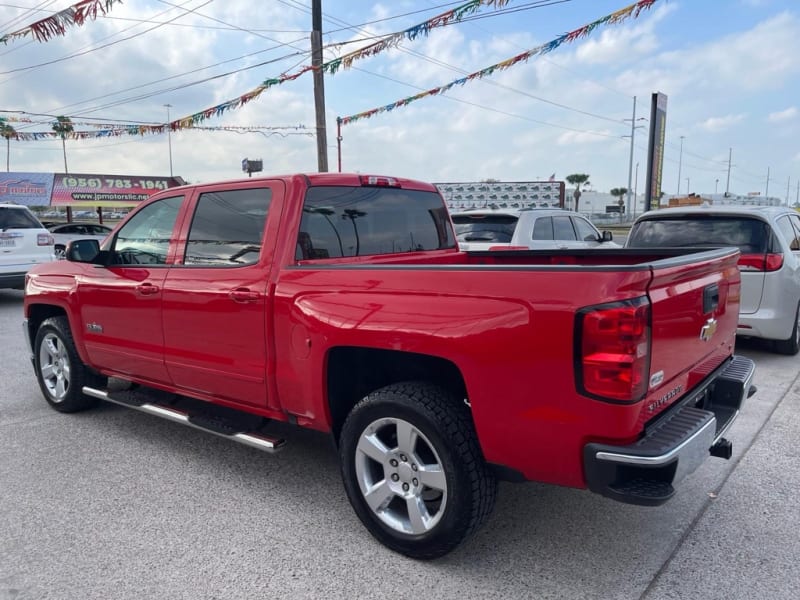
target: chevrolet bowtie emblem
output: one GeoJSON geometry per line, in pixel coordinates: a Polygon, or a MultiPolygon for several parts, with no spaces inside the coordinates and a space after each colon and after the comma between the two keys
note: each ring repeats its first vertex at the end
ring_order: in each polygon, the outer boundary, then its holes
{"type": "Polygon", "coordinates": [[[710,318],[704,326],[702,327],[700,335],[700,339],[707,342],[711,339],[716,331],[717,327],[717,322],[715,318],[710,318]]]}

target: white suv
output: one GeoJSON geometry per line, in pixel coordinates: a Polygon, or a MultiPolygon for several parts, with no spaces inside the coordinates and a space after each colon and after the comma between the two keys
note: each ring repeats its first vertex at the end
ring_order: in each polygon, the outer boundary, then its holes
{"type": "Polygon", "coordinates": [[[787,207],[758,207],[705,206],[701,207],[663,209],[645,213],[633,224],[625,247],[640,248],[690,246],[737,246],[740,250],[739,268],[741,275],[741,301],[737,334],[771,340],[777,352],[793,355],[800,351],[800,222],[799,212],[787,207]]]}
{"type": "Polygon", "coordinates": [[[34,265],[55,260],[53,237],[42,225],[33,213],[26,206],[10,204],[0,204],[0,288],[23,289],[25,275],[34,265]]]}
{"type": "Polygon", "coordinates": [[[474,209],[450,213],[451,215],[460,249],[472,251],[507,248],[556,249],[617,248],[621,247],[612,241],[612,233],[607,231],[601,234],[586,217],[576,212],[559,209],[507,209],[491,208],[474,209]]]}

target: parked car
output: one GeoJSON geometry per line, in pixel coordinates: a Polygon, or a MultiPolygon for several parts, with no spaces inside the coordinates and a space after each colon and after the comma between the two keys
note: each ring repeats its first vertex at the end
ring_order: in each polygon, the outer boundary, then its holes
{"type": "Polygon", "coordinates": [[[557,249],[618,248],[621,246],[612,241],[613,235],[608,231],[601,232],[584,216],[577,212],[559,209],[525,209],[487,208],[486,209],[468,210],[451,213],[459,247],[463,250],[486,250],[504,247],[514,247],[536,249],[557,249]]]}
{"type": "Polygon", "coordinates": [[[737,246],[740,250],[739,267],[742,282],[738,335],[772,340],[777,352],[794,355],[800,350],[800,215],[794,210],[787,207],[757,207],[703,206],[666,209],[645,213],[633,225],[625,247],[635,248],[705,246],[737,246]]]}
{"type": "Polygon", "coordinates": [[[0,204],[0,288],[10,288],[23,289],[25,274],[36,264],[54,261],[54,238],[43,226],[32,212],[26,206],[9,204],[0,204]]]}
{"type": "Polygon", "coordinates": [[[60,259],[64,257],[65,250],[68,243],[73,240],[90,238],[102,241],[113,229],[104,225],[89,223],[64,223],[50,226],[48,230],[52,233],[54,240],[56,257],[60,259]]]}

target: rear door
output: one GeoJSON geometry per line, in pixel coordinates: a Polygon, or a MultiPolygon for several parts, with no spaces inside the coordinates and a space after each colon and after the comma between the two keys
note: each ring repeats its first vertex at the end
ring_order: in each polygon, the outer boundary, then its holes
{"type": "Polygon", "coordinates": [[[199,187],[192,202],[192,214],[182,235],[185,242],[164,283],[163,310],[166,367],[174,384],[185,389],[229,401],[263,407],[269,404],[268,377],[272,323],[266,316],[270,314],[269,277],[275,249],[284,188],[283,181],[261,181],[199,187]]]}

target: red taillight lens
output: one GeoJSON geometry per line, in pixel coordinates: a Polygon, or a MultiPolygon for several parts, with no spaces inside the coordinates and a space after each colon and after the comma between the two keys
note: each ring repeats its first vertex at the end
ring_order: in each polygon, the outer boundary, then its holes
{"type": "Polygon", "coordinates": [[[598,399],[615,402],[637,402],[645,396],[648,386],[650,359],[650,302],[644,297],[632,300],[595,306],[581,309],[576,316],[575,342],[577,386],[580,392],[598,399]]]}
{"type": "Polygon", "coordinates": [[[770,272],[779,270],[782,267],[784,259],[783,255],[779,253],[771,254],[744,254],[740,256],[738,264],[742,271],[763,271],[770,272]]]}
{"type": "Polygon", "coordinates": [[[37,234],[37,246],[50,246],[54,245],[54,239],[52,235],[48,234],[37,234]]]}
{"type": "Polygon", "coordinates": [[[360,182],[362,186],[388,187],[401,188],[400,183],[395,179],[390,177],[361,175],[360,178],[360,182]]]}

